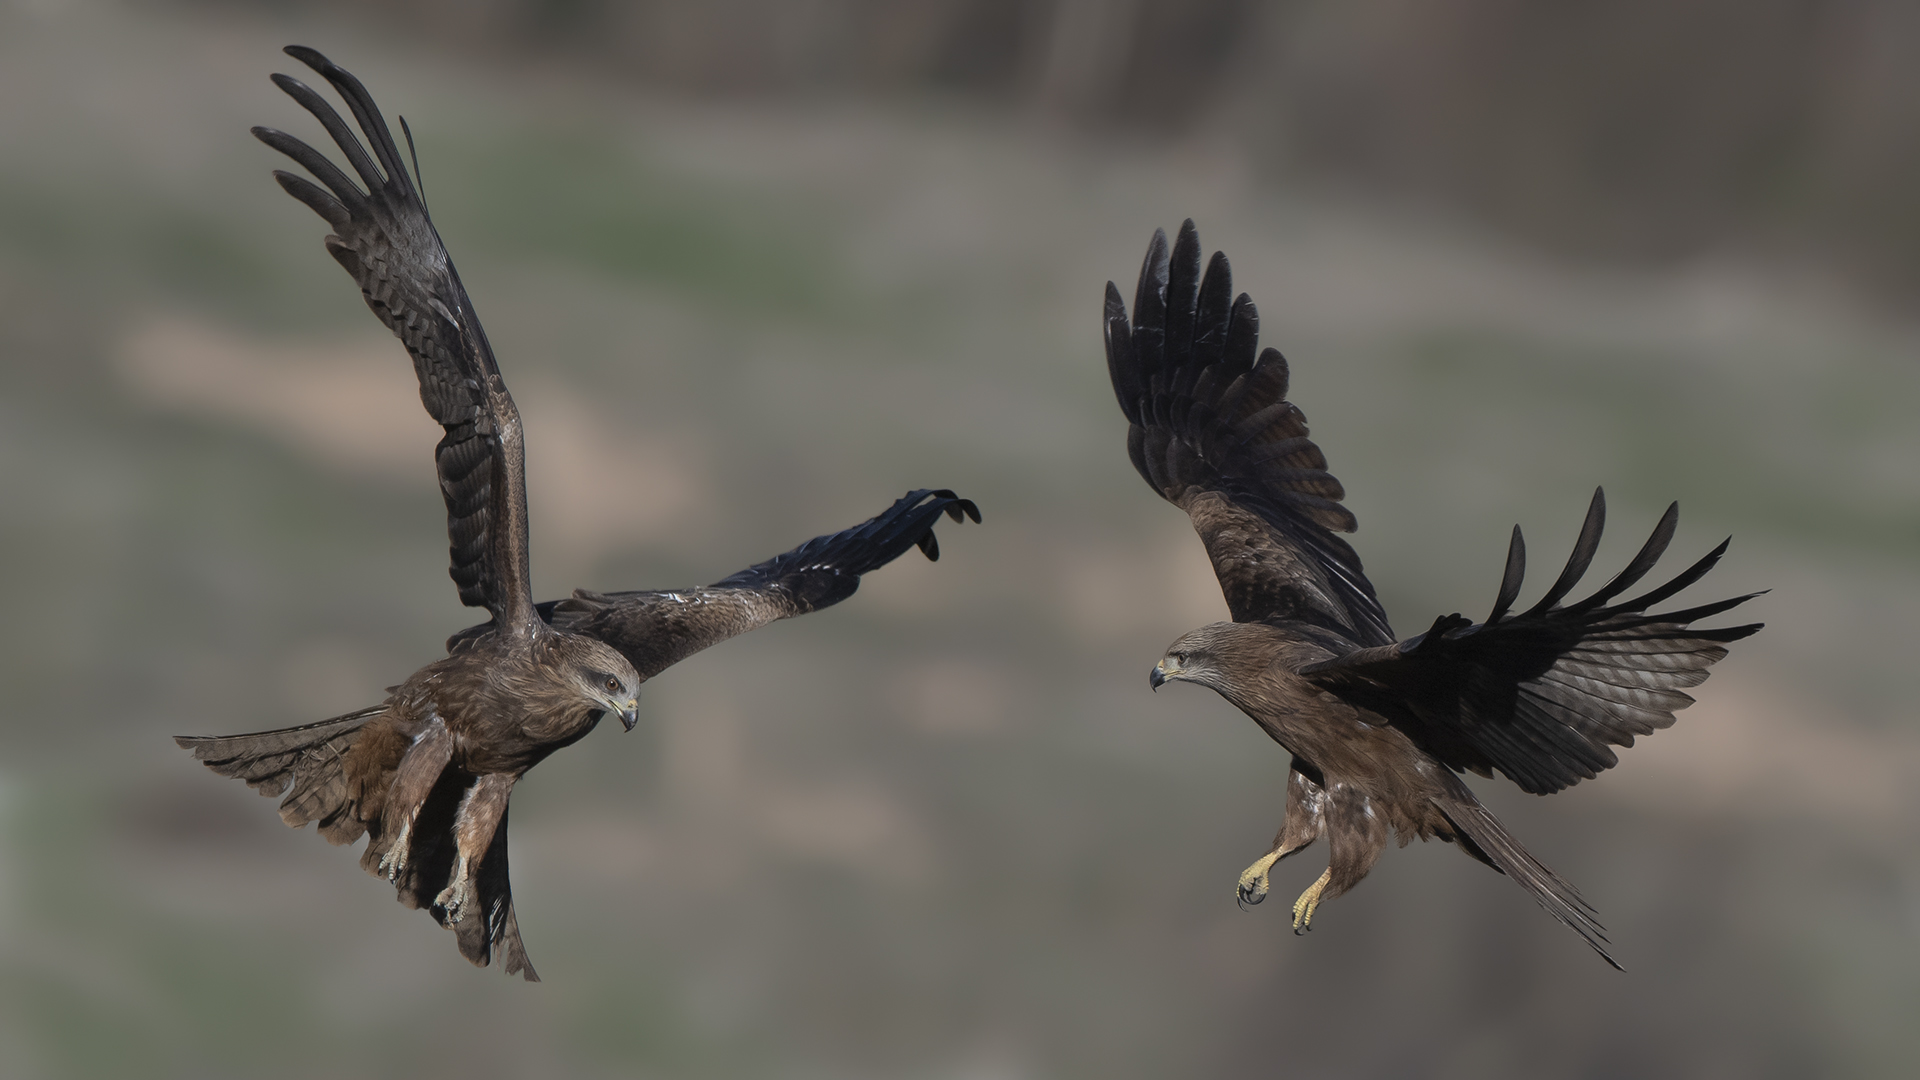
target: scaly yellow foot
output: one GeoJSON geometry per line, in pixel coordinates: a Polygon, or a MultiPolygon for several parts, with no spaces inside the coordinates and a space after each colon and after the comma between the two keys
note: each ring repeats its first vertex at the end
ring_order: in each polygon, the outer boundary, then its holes
{"type": "Polygon", "coordinates": [[[1309,923],[1324,890],[1330,880],[1330,866],[1296,901],[1293,911],[1294,918],[1293,927],[1296,934],[1304,933],[1310,928],[1309,923]]]}
{"type": "Polygon", "coordinates": [[[1237,887],[1237,901],[1241,906],[1256,905],[1263,901],[1269,890],[1269,873],[1272,866],[1281,856],[1281,852],[1277,850],[1262,857],[1249,867],[1240,875],[1237,887]]]}

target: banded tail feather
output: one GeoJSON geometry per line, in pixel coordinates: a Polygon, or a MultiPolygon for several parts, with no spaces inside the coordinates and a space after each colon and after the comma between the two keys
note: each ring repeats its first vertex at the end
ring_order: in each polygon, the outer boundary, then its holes
{"type": "Polygon", "coordinates": [[[219,775],[241,779],[267,797],[286,795],[279,808],[282,819],[293,828],[317,821],[320,834],[335,845],[355,842],[367,829],[355,809],[358,794],[346,773],[345,762],[369,722],[386,712],[386,705],[367,708],[311,724],[277,730],[226,736],[175,736],[176,743],[219,775]]]}

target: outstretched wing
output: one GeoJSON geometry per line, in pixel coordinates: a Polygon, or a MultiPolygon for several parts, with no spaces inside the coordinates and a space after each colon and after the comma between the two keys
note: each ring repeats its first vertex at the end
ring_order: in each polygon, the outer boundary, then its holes
{"type": "Polygon", "coordinates": [[[302,165],[323,187],[284,170],[273,173],[283,189],[328,221],[327,249],[355,280],[374,314],[401,339],[413,359],[424,407],[446,431],[436,450],[436,463],[448,513],[452,575],[464,605],[488,608],[500,626],[531,627],[522,433],[518,412],[502,380],[484,332],[377,106],[357,79],[313,49],[291,45],[285,51],[326,78],[346,101],[375,156],[318,93],[287,75],[275,74],[272,81],[320,121],[364,185],[364,190],[321,153],[290,135],[264,126],[251,129],[258,139],[302,165]]]}
{"type": "Polygon", "coordinates": [[[1109,281],[1105,301],[1105,338],[1112,385],[1130,425],[1128,447],[1133,464],[1156,492],[1188,512],[1206,547],[1235,621],[1291,620],[1327,626],[1364,645],[1391,643],[1391,628],[1353,549],[1334,533],[1354,530],[1354,516],[1339,503],[1345,493],[1308,433],[1304,417],[1286,398],[1289,366],[1280,352],[1270,348],[1256,356],[1258,315],[1248,295],[1232,298],[1231,270],[1224,254],[1216,253],[1201,277],[1201,246],[1192,221],[1187,220],[1170,254],[1164,233],[1157,229],[1142,266],[1131,324],[1119,290],[1109,281]]]}
{"type": "MultiPolygon", "coordinates": [[[[941,518],[982,520],[975,504],[949,490],[920,489],[908,493],[879,515],[849,529],[814,538],[796,548],[704,587],[671,590],[600,593],[580,590],[567,599],[538,604],[538,614],[559,629],[599,639],[625,654],[643,680],[651,678],[679,661],[717,643],[777,620],[824,609],[854,594],[861,575],[885,565],[916,546],[931,560],[938,560],[939,548],[932,528],[941,518]]],[[[489,623],[455,633],[446,646],[456,652],[493,629],[489,623]]]]}
{"type": "Polygon", "coordinates": [[[1603,493],[1596,490],[1586,521],[1566,568],[1541,600],[1523,613],[1508,614],[1521,588],[1525,559],[1520,529],[1515,528],[1503,581],[1493,611],[1484,623],[1474,625],[1458,614],[1441,617],[1427,632],[1396,644],[1364,649],[1302,669],[1317,684],[1385,715],[1445,765],[1489,775],[1496,768],[1526,791],[1541,794],[1556,792],[1618,763],[1613,749],[1674,723],[1674,712],[1694,701],[1684,690],[1702,683],[1729,643],[1760,630],[1758,623],[1719,629],[1694,629],[1688,624],[1728,610],[1759,594],[1751,594],[1671,612],[1646,614],[1649,609],[1703,577],[1726,551],[1726,541],[1667,583],[1630,600],[1607,604],[1647,575],[1667,547],[1677,526],[1677,504],[1671,505],[1640,552],[1607,585],[1582,601],[1559,606],[1586,571],[1597,549],[1605,518],[1603,493]]]}

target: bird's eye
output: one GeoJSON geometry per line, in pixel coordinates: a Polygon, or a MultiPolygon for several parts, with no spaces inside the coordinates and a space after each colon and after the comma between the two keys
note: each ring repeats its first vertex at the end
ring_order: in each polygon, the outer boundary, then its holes
{"type": "Polygon", "coordinates": [[[1177,652],[1173,654],[1173,658],[1176,664],[1183,666],[1187,663],[1188,654],[1184,652],[1177,652]]]}
{"type": "Polygon", "coordinates": [[[610,693],[617,693],[619,689],[619,682],[617,678],[612,676],[608,676],[605,681],[606,690],[610,693]]]}

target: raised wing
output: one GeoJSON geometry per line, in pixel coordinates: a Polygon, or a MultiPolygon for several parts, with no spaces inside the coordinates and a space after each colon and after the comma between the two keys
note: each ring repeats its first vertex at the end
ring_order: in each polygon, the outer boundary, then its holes
{"type": "Polygon", "coordinates": [[[1674,723],[1674,713],[1694,701],[1684,690],[1702,683],[1730,644],[1761,629],[1758,623],[1719,629],[1694,629],[1688,624],[1733,608],[1757,594],[1651,615],[1645,611],[1703,577],[1726,551],[1726,541],[1667,583],[1630,600],[1607,604],[1649,573],[1672,539],[1677,523],[1677,504],[1671,505],[1640,552],[1607,585],[1582,601],[1560,605],[1586,571],[1597,549],[1605,518],[1604,495],[1597,489],[1583,528],[1566,568],[1541,600],[1521,614],[1508,614],[1521,588],[1525,559],[1521,530],[1515,527],[1502,586],[1488,620],[1474,625],[1458,614],[1441,617],[1427,632],[1397,644],[1365,649],[1302,669],[1317,684],[1383,714],[1448,767],[1489,775],[1496,768],[1526,791],[1541,794],[1558,791],[1618,763],[1613,749],[1674,723]]]}
{"type": "MultiPolygon", "coordinates": [[[[679,661],[717,643],[775,621],[823,609],[854,594],[861,575],[885,565],[916,545],[931,560],[938,560],[939,548],[932,528],[941,518],[982,520],[975,504],[949,490],[912,490],[879,515],[849,529],[814,538],[796,548],[709,585],[689,589],[603,593],[580,590],[568,599],[539,603],[537,613],[557,628],[602,640],[626,655],[642,679],[649,679],[679,661]]],[[[492,629],[488,623],[456,633],[446,644],[450,652],[461,650],[492,629]]]]}
{"type": "Polygon", "coordinates": [[[377,106],[357,79],[313,49],[293,45],[284,50],[326,78],[346,102],[372,149],[373,156],[320,94],[287,75],[275,74],[272,81],[321,122],[361,181],[357,185],[327,157],[300,140],[272,128],[254,127],[253,135],[303,166],[323,187],[284,170],[273,173],[280,186],[329,222],[326,249],[352,276],[375,315],[400,338],[413,359],[424,407],[446,431],[436,450],[436,463],[448,513],[452,576],[463,604],[488,608],[498,626],[531,628],[534,616],[529,583],[522,433],[518,412],[502,380],[484,332],[377,106]]]}
{"type": "Polygon", "coordinates": [[[1355,519],[1340,503],[1345,493],[1308,433],[1303,414],[1286,399],[1289,372],[1285,358],[1271,347],[1256,357],[1258,315],[1247,295],[1232,298],[1231,269],[1223,253],[1216,253],[1201,277],[1201,248],[1193,222],[1185,221],[1170,256],[1164,232],[1156,231],[1142,267],[1131,324],[1119,290],[1109,281],[1105,303],[1105,335],[1110,374],[1122,410],[1130,423],[1128,450],[1134,465],[1156,492],[1188,512],[1209,553],[1234,621],[1288,620],[1324,625],[1365,646],[1392,642],[1392,630],[1353,549],[1334,533],[1354,531],[1355,519]]]}

